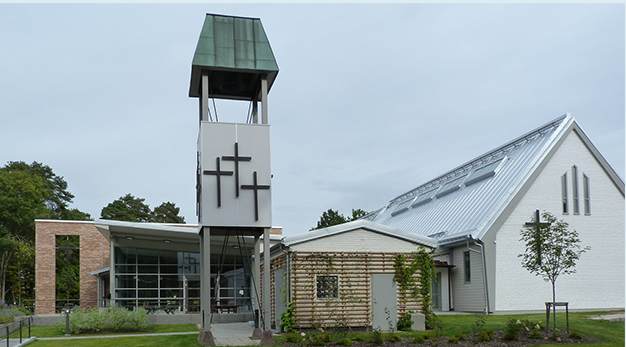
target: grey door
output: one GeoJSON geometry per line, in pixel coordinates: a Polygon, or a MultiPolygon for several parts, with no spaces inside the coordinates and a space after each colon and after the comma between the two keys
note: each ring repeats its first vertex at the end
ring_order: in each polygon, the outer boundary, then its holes
{"type": "Polygon", "coordinates": [[[394,274],[372,274],[372,328],[386,331],[392,329],[396,329],[397,319],[397,298],[396,287],[393,280],[394,274]]]}
{"type": "Polygon", "coordinates": [[[275,328],[278,329],[282,321],[281,316],[282,313],[286,312],[286,301],[283,297],[283,290],[286,289],[283,285],[285,281],[285,268],[280,268],[275,271],[275,286],[274,290],[275,296],[275,328]]]}

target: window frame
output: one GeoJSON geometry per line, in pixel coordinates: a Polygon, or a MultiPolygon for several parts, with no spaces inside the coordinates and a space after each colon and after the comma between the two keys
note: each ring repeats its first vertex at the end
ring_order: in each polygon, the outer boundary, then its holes
{"type": "Polygon", "coordinates": [[[567,181],[567,172],[561,176],[561,187],[562,195],[561,193],[562,209],[562,213],[565,214],[569,214],[568,206],[568,202],[567,181]]]}
{"type": "Polygon", "coordinates": [[[471,283],[471,256],[470,251],[464,251],[463,254],[463,264],[464,274],[463,272],[464,279],[464,283],[471,283]]]}
{"type": "Polygon", "coordinates": [[[590,215],[591,213],[590,198],[590,181],[589,177],[585,174],[583,172],[583,188],[584,204],[583,202],[584,208],[584,214],[586,215],[590,215]]]}
{"type": "Polygon", "coordinates": [[[575,215],[579,215],[580,213],[579,195],[578,178],[578,169],[576,165],[572,166],[572,190],[573,210],[573,214],[575,215]]]}
{"type": "Polygon", "coordinates": [[[314,296],[315,300],[321,300],[325,301],[330,300],[336,300],[340,298],[340,278],[339,274],[329,274],[325,275],[315,275],[315,291],[314,296]],[[321,297],[317,294],[319,294],[319,289],[320,285],[318,281],[322,277],[330,278],[334,278],[336,279],[335,284],[336,284],[335,293],[336,291],[335,296],[321,297]]]}

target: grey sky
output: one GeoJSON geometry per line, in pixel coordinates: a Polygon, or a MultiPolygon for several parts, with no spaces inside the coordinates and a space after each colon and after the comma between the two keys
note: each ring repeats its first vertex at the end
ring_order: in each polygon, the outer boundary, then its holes
{"type": "MultiPolygon", "coordinates": [[[[624,178],[624,87],[625,47],[624,4],[443,4],[322,4],[304,5],[296,4],[84,5],[0,4],[0,165],[10,161],[43,162],[66,179],[75,198],[73,206],[97,218],[105,205],[128,193],[144,198],[152,208],[166,201],[175,202],[189,223],[195,223],[195,175],[199,101],[188,97],[191,61],[206,12],[261,18],[281,71],[269,95],[269,121],[272,126],[273,224],[284,227],[284,234],[303,232],[314,226],[322,213],[330,207],[348,215],[351,208],[376,209],[402,193],[569,111],[619,175],[624,178]]],[[[217,102],[219,120],[245,122],[248,103],[217,102]]]]}

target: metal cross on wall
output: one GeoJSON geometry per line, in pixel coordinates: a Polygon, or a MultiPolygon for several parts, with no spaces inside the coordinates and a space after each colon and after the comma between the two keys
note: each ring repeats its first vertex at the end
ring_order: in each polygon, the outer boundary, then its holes
{"type": "Polygon", "coordinates": [[[252,157],[240,157],[239,155],[238,144],[239,143],[235,142],[235,155],[233,156],[222,156],[222,160],[233,161],[234,161],[235,165],[235,170],[234,168],[235,175],[236,193],[236,197],[239,197],[239,162],[247,162],[252,160],[252,157]]]}
{"type": "Polygon", "coordinates": [[[230,171],[221,171],[220,163],[220,159],[218,156],[216,159],[216,170],[207,170],[203,171],[203,174],[208,175],[215,175],[217,180],[217,201],[218,207],[221,207],[221,176],[232,176],[234,172],[230,171]]]}
{"type": "Polygon", "coordinates": [[[257,220],[257,222],[259,218],[258,209],[258,190],[260,189],[265,190],[270,189],[270,185],[258,185],[257,178],[257,173],[255,170],[253,173],[253,185],[242,185],[241,188],[244,189],[250,189],[254,190],[254,194],[255,216],[255,220],[257,220]]]}
{"type": "MultiPolygon", "coordinates": [[[[537,210],[535,212],[535,216],[534,221],[525,223],[525,226],[529,228],[535,228],[535,237],[537,240],[540,236],[541,227],[542,228],[548,227],[552,224],[551,223],[541,222],[540,219],[540,212],[541,211],[537,210]]],[[[541,251],[540,242],[536,242],[536,244],[538,248],[536,254],[538,254],[539,262],[540,264],[541,262],[541,251]]]]}

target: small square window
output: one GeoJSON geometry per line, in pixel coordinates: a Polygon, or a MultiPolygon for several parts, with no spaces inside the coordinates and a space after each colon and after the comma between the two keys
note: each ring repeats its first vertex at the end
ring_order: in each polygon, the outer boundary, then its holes
{"type": "Polygon", "coordinates": [[[317,275],[316,278],[316,299],[335,299],[339,297],[339,290],[338,275],[317,275]]]}

